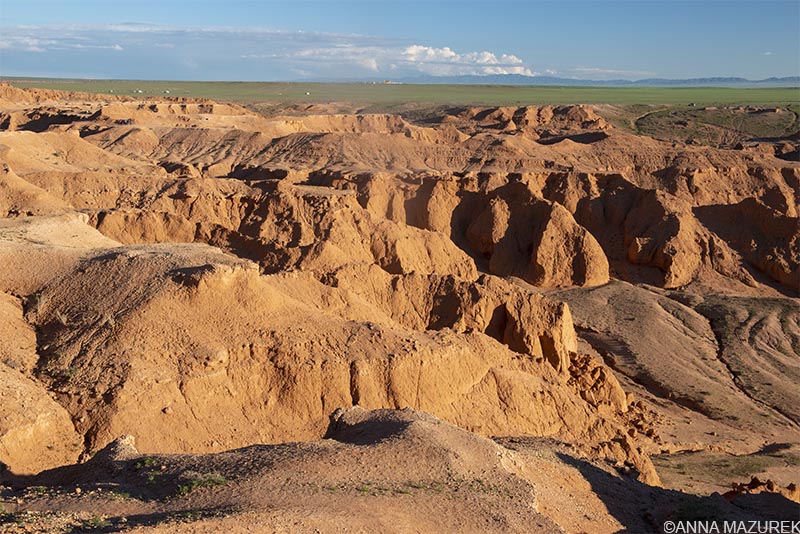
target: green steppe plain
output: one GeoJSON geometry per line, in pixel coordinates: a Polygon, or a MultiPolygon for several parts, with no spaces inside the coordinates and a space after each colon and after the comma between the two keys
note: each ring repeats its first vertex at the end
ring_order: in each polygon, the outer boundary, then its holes
{"type": "Polygon", "coordinates": [[[25,88],[31,87],[135,96],[163,96],[188,97],[241,102],[312,103],[349,102],[388,107],[412,103],[463,105],[611,104],[685,105],[691,103],[702,105],[720,105],[739,104],[788,106],[800,102],[800,88],[738,88],[682,87],[678,88],[538,86],[377,84],[367,83],[293,83],[271,82],[187,82],[165,81],[91,80],[1,78],[17,86],[25,88]]]}

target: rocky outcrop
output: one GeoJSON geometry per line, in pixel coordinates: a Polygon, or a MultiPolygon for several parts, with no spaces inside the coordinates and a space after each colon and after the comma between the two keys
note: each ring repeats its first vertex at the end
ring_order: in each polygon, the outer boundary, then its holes
{"type": "Polygon", "coordinates": [[[588,231],[576,223],[571,214],[563,206],[535,198],[522,183],[508,185],[493,191],[488,199],[488,205],[466,229],[467,238],[476,251],[487,257],[490,272],[502,276],[517,276],[536,286],[549,287],[580,285],[598,285],[608,281],[608,263],[601,247],[588,231]]]}
{"type": "MultiPolygon", "coordinates": [[[[197,245],[116,248],[93,256],[55,280],[40,293],[44,303],[28,316],[41,331],[40,343],[47,347],[40,373],[59,389],[59,397],[92,448],[101,447],[123,429],[136,436],[142,451],[201,451],[288,439],[310,439],[323,433],[328,413],[335,407],[357,405],[370,409],[411,407],[431,412],[462,427],[487,435],[517,433],[604,440],[626,431],[620,416],[628,407],[617,395],[597,396],[589,403],[565,384],[570,354],[576,347],[568,309],[539,296],[527,294],[497,281],[475,285],[452,278],[442,280],[438,293],[405,296],[418,315],[428,313],[427,324],[417,329],[387,302],[384,315],[340,281],[327,286],[304,274],[260,275],[254,264],[234,261],[208,247],[197,245]],[[88,294],[83,290],[90,279],[105,289],[88,294]],[[447,301],[462,294],[468,300],[451,307],[447,301]],[[61,379],[63,368],[72,370],[68,382],[61,379]],[[595,407],[598,401],[609,407],[601,415],[595,407]]],[[[377,266],[378,272],[423,291],[435,275],[392,275],[377,266]]]]}
{"type": "Polygon", "coordinates": [[[0,463],[15,473],[29,473],[75,461],[82,447],[81,440],[73,427],[69,413],[55,401],[33,376],[33,371],[38,361],[35,332],[31,326],[23,320],[23,312],[20,302],[4,293],[0,293],[0,338],[4,340],[0,347],[0,447],[0,463]]]}
{"type": "Polygon", "coordinates": [[[761,481],[756,477],[752,477],[749,483],[733,483],[731,490],[723,494],[726,499],[730,501],[736,502],[736,499],[743,495],[764,494],[777,494],[797,503],[800,503],[800,491],[796,483],[791,483],[785,487],[781,487],[772,480],[761,481]]]}

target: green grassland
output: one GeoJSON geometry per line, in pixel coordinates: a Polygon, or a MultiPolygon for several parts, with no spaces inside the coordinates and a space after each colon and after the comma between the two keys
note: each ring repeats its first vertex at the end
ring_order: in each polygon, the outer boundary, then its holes
{"type": "Polygon", "coordinates": [[[529,86],[379,84],[365,83],[284,83],[262,82],[195,82],[2,78],[20,87],[33,87],[99,93],[110,93],[137,96],[164,96],[168,90],[170,96],[204,98],[226,101],[245,102],[309,103],[350,102],[378,107],[391,107],[411,103],[437,105],[519,105],[554,104],[685,105],[691,103],[699,105],[727,105],[740,103],[758,105],[788,105],[800,102],[800,88],[637,88],[529,86]]]}

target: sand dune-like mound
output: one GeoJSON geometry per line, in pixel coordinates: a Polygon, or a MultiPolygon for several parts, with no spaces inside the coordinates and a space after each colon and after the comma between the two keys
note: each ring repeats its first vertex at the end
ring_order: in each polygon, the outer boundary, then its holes
{"type": "Polygon", "coordinates": [[[71,268],[94,248],[119,245],[115,241],[106,237],[88,225],[88,217],[83,214],[68,213],[61,216],[13,218],[0,219],[0,259],[4,268],[0,271],[0,291],[28,298],[54,277],[62,274],[71,268]]]}
{"type": "MultiPolygon", "coordinates": [[[[22,500],[28,525],[40,528],[120,528],[143,532],[197,532],[263,530],[321,531],[372,530],[432,531],[449,530],[491,532],[616,532],[623,529],[645,532],[692,509],[702,509],[705,517],[716,520],[739,521],[766,521],[775,518],[775,508],[796,513],[798,506],[780,493],[739,495],[729,502],[720,496],[700,497],[643,485],[624,478],[608,465],[591,462],[568,447],[551,441],[508,438],[498,443],[471,434],[418,411],[366,410],[356,407],[332,413],[326,439],[311,442],[253,446],[210,455],[142,455],[133,436],[121,436],[84,465],[59,468],[28,479],[18,478],[11,484],[45,484],[22,500]],[[651,502],[646,518],[637,513],[637,504],[651,502]],[[386,467],[386,458],[393,458],[391,469],[386,467]]],[[[746,490],[755,494],[757,485],[751,483],[746,490]]]]}
{"type": "Polygon", "coordinates": [[[3,164],[0,168],[0,213],[4,217],[20,215],[39,215],[55,213],[66,210],[68,203],[52,195],[43,189],[32,184],[22,179],[13,172],[7,165],[3,164]]]}

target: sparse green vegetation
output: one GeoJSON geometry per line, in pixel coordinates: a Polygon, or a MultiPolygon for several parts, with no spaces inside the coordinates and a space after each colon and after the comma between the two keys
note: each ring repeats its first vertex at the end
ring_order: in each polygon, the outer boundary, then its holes
{"type": "Polygon", "coordinates": [[[8,524],[12,523],[21,524],[25,523],[31,520],[31,516],[29,513],[11,512],[2,512],[0,515],[0,524],[8,524]]]}
{"type": "Polygon", "coordinates": [[[715,486],[721,490],[729,488],[731,483],[745,481],[772,468],[787,466],[800,465],[800,458],[793,450],[775,450],[770,452],[762,452],[744,455],[737,455],[722,453],[713,453],[705,451],[654,456],[653,461],[665,484],[679,486],[687,477],[697,482],[715,486]]]}
{"type": "Polygon", "coordinates": [[[764,108],[752,106],[696,107],[673,106],[645,114],[634,121],[635,130],[639,133],[663,140],[689,142],[706,145],[731,147],[749,139],[775,138],[790,135],[798,130],[798,115],[786,106],[764,108]]]}
{"type": "Polygon", "coordinates": [[[800,455],[794,454],[790,452],[778,452],[774,453],[771,453],[766,456],[777,459],[783,462],[788,466],[800,466],[800,455]]]}
{"type": "Polygon", "coordinates": [[[227,484],[228,482],[227,478],[220,474],[216,473],[206,473],[186,472],[183,477],[187,479],[186,483],[178,485],[177,492],[178,496],[185,496],[200,488],[207,487],[222,486],[227,484]]]}
{"type": "Polygon", "coordinates": [[[111,526],[111,522],[100,516],[95,515],[82,523],[83,528],[91,529],[95,529],[104,528],[111,526]]]}
{"type": "MultiPolygon", "coordinates": [[[[432,491],[438,493],[442,493],[447,487],[463,486],[464,481],[455,481],[451,483],[440,481],[408,481],[400,485],[383,483],[371,481],[363,481],[354,485],[325,486],[324,489],[333,493],[341,491],[346,492],[355,492],[358,494],[376,496],[387,496],[404,494],[405,495],[412,494],[416,491],[432,491]]],[[[471,487],[468,483],[466,487],[471,487]]]]}
{"type": "Polygon", "coordinates": [[[59,377],[62,381],[67,382],[75,376],[77,372],[77,367],[71,366],[61,372],[59,377]]]}
{"type": "Polygon", "coordinates": [[[133,467],[135,471],[139,471],[143,469],[155,466],[158,462],[157,458],[150,456],[146,456],[139,459],[135,462],[133,467]]]}
{"type": "Polygon", "coordinates": [[[161,471],[151,469],[159,464],[158,458],[151,456],[145,456],[136,460],[131,467],[134,471],[138,472],[147,471],[143,474],[146,476],[148,485],[153,485],[157,483],[163,474],[161,471]]]}
{"type": "Polygon", "coordinates": [[[202,511],[198,510],[188,510],[179,513],[176,518],[180,520],[187,521],[195,521],[201,519],[204,515],[202,511]]]}

